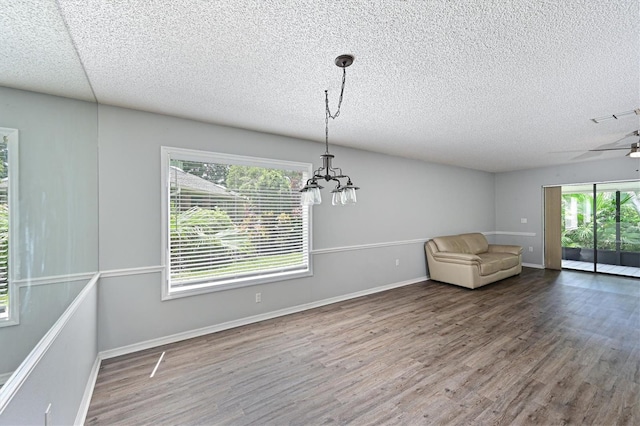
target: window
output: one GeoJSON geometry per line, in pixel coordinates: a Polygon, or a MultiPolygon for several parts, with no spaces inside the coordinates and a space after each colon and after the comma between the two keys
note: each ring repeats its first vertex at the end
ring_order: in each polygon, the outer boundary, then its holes
{"type": "Polygon", "coordinates": [[[163,171],[163,230],[166,283],[162,298],[168,298],[311,275],[310,258],[310,209],[301,205],[299,189],[311,173],[311,164],[291,162],[163,147],[162,151],[163,171]]]}
{"type": "Polygon", "coordinates": [[[18,131],[14,129],[0,128],[0,326],[18,324],[18,293],[12,277],[14,272],[15,258],[13,254],[17,223],[15,223],[17,218],[15,201],[17,200],[17,146],[18,131]]]}

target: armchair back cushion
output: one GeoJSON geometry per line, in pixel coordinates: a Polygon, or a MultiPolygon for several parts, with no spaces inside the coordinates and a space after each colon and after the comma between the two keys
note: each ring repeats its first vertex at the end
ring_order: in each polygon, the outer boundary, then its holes
{"type": "Polygon", "coordinates": [[[460,236],[465,242],[468,246],[472,254],[478,254],[487,252],[489,248],[488,242],[486,238],[483,234],[479,233],[469,233],[467,234],[461,234],[460,236]]]}
{"type": "Polygon", "coordinates": [[[469,247],[464,240],[455,236],[443,236],[433,238],[433,242],[434,241],[439,251],[444,252],[454,253],[475,254],[471,252],[469,247]]]}
{"type": "Polygon", "coordinates": [[[489,245],[484,235],[480,233],[469,233],[459,235],[435,237],[433,239],[439,251],[444,252],[458,253],[473,254],[477,254],[487,252],[489,248],[489,245]]]}

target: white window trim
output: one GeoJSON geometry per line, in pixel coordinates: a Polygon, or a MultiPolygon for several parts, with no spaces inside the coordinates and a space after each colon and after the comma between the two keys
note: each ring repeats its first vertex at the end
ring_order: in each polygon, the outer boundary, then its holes
{"type": "Polygon", "coordinates": [[[18,192],[19,184],[19,131],[15,129],[0,127],[0,135],[7,136],[8,140],[9,159],[9,195],[8,199],[9,205],[9,273],[8,277],[9,285],[9,317],[0,321],[0,327],[18,325],[19,323],[19,287],[16,282],[19,277],[17,273],[19,269],[20,265],[18,254],[19,219],[18,206],[19,196],[18,192]]]}
{"type": "Polygon", "coordinates": [[[312,258],[312,209],[308,206],[304,206],[308,213],[308,245],[309,267],[307,271],[296,271],[280,273],[273,276],[240,280],[231,279],[227,281],[222,281],[215,284],[207,283],[191,286],[187,289],[170,291],[169,273],[170,263],[169,219],[170,159],[176,157],[188,161],[219,163],[226,162],[230,164],[274,168],[281,168],[287,170],[305,168],[308,177],[312,175],[312,163],[306,163],[220,153],[180,148],[161,146],[161,220],[162,228],[161,235],[162,283],[162,292],[161,301],[226,290],[306,277],[313,275],[312,258]]]}

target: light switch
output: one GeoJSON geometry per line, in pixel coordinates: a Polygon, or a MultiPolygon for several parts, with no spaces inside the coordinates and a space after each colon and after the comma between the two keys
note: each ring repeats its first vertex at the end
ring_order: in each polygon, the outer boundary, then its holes
{"type": "Polygon", "coordinates": [[[522,224],[526,224],[527,222],[527,218],[521,218],[521,222],[522,224]]]}

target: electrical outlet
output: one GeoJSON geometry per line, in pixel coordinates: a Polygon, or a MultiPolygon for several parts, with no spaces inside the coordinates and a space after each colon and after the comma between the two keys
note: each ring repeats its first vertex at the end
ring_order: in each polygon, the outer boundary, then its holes
{"type": "Polygon", "coordinates": [[[532,246],[529,246],[529,252],[533,252],[534,250],[532,246]]]}
{"type": "Polygon", "coordinates": [[[400,261],[399,259],[395,259],[395,265],[396,267],[400,265],[400,261]]]}
{"type": "Polygon", "coordinates": [[[255,302],[257,303],[261,303],[261,293],[256,293],[255,296],[255,302]]]}

